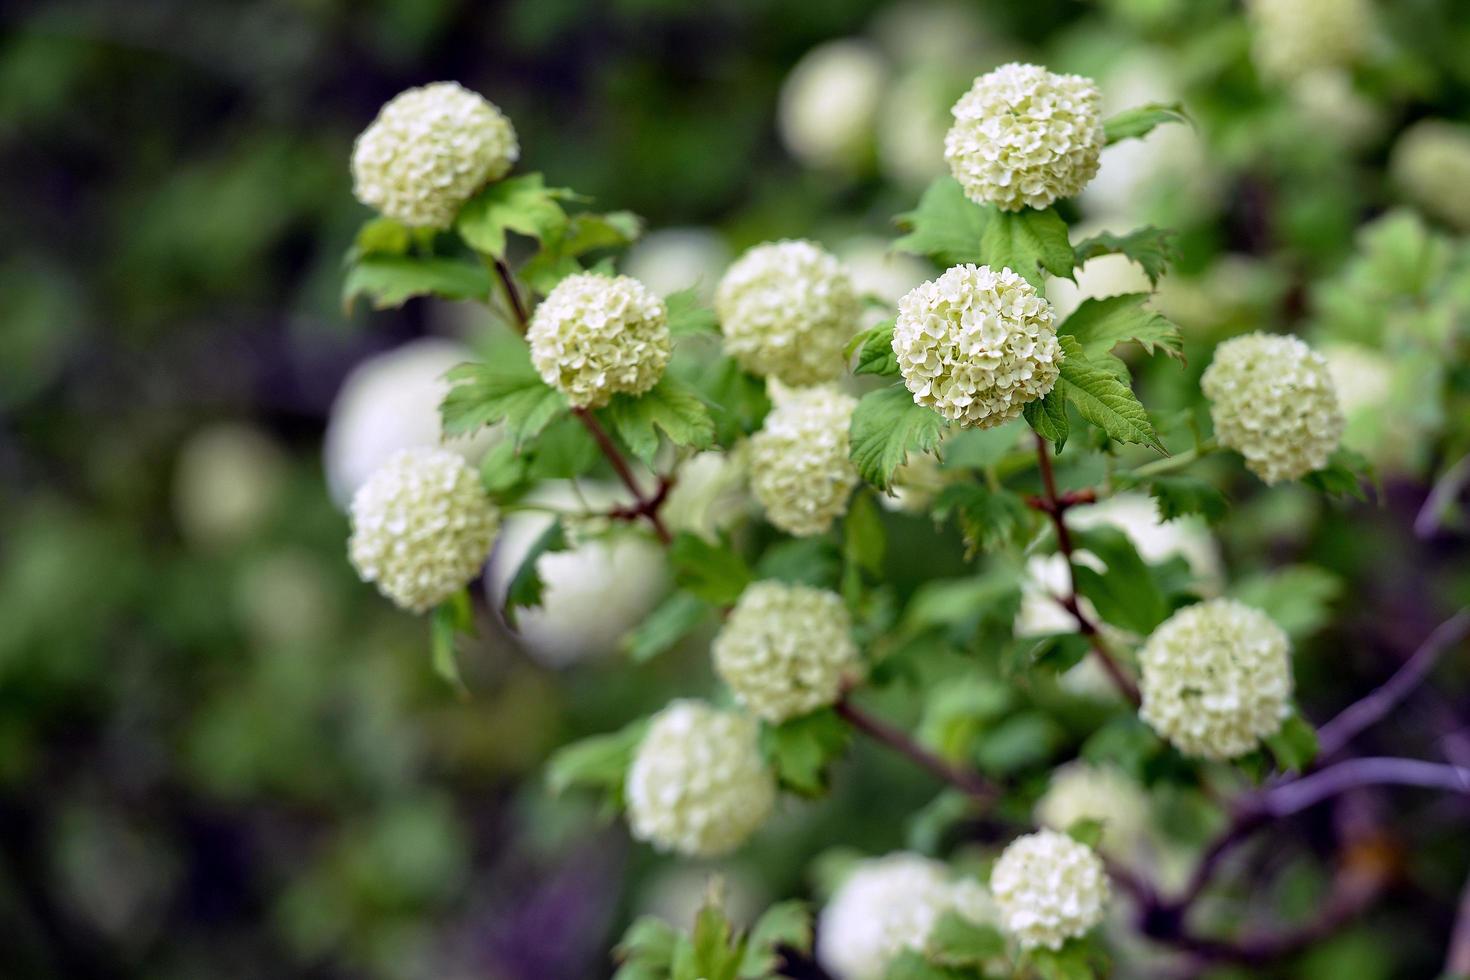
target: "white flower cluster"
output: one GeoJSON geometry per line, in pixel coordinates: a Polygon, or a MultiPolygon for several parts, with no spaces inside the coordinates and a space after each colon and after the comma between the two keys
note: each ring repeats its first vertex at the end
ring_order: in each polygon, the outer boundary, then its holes
{"type": "Polygon", "coordinates": [[[995,922],[995,907],[984,887],[972,880],[951,881],[946,866],[914,853],[901,852],[861,862],[845,879],[820,915],[816,956],[823,970],[842,980],[880,980],[892,961],[905,950],[922,950],[939,920],[952,911],[979,925],[995,922]]]}
{"type": "Polygon", "coordinates": [[[1109,896],[1109,886],[1103,863],[1092,849],[1060,832],[1048,829],[1017,838],[1002,852],[991,873],[990,889],[999,911],[1001,928],[1026,949],[1041,947],[1057,950],[1066,940],[1084,935],[1102,920],[1109,896]]]}
{"type": "Polygon", "coordinates": [[[656,715],[638,749],[626,779],[628,817],[632,834],[662,850],[671,850],[690,857],[715,857],[736,849],[764,822],[775,804],[776,783],[759,750],[757,723],[748,715],[720,710],[695,700],[675,700],[656,715]]]}
{"type": "Polygon", "coordinates": [[[1201,377],[1201,389],[1211,404],[1211,416],[1219,443],[1242,454],[1247,467],[1268,484],[1297,479],[1326,465],[1332,452],[1338,447],[1345,423],[1332,379],[1325,360],[1298,337],[1257,333],[1229,339],[1217,347],[1212,362],[1201,377]]]}
{"type": "Polygon", "coordinates": [[[838,39],[815,47],[802,57],[781,86],[777,123],[784,144],[796,159],[813,168],[840,171],[859,168],[871,158],[874,125],[888,81],[889,70],[882,52],[869,42],[856,39],[838,39]]]}
{"type": "Polygon", "coordinates": [[[975,79],[971,88],[953,107],[954,124],[945,137],[945,156],[953,175],[971,199],[1012,211],[1026,207],[1047,208],[1057,199],[1075,196],[1096,175],[1105,138],[1100,116],[1101,93],[1094,82],[1079,75],[1056,75],[1039,66],[1011,62],[975,79]]]}
{"type": "Polygon", "coordinates": [[[951,268],[937,279],[920,285],[900,300],[892,345],[904,380],[915,401],[966,427],[991,428],[1019,417],[1025,404],[1044,396],[1055,385],[1062,355],[1056,336],[1052,306],[1027,282],[1012,270],[967,264],[951,268]]]}
{"type": "Polygon", "coordinates": [[[723,275],[716,292],[715,305],[724,337],[724,350],[751,373],[772,377],[788,386],[804,386],[834,380],[846,370],[843,348],[858,328],[861,308],[848,272],[837,258],[809,241],[781,241],[758,245],[746,251],[723,275]]]}
{"type": "Polygon", "coordinates": [[[1268,79],[1286,81],[1310,72],[1352,64],[1370,45],[1373,28],[1371,11],[1367,0],[1249,0],[1247,5],[1252,31],[1252,57],[1259,72],[1268,79]]]}
{"type": "Polygon", "coordinates": [[[1182,608],[1156,629],[1141,651],[1141,718],[1186,755],[1215,759],[1231,759],[1253,750],[1261,739],[1276,732],[1289,712],[1289,700],[1293,687],[1288,637],[1265,613],[1230,599],[1216,599],[1182,608]]]}
{"type": "Polygon", "coordinates": [[[1425,211],[1463,230],[1470,230],[1470,195],[1465,192],[1470,183],[1470,126],[1431,118],[1414,124],[1399,137],[1392,151],[1390,169],[1395,182],[1409,198],[1425,211]]]}
{"type": "Polygon", "coordinates": [[[766,580],[746,587],[711,648],[716,670],[738,699],[749,711],[776,724],[833,703],[841,692],[844,680],[858,673],[860,666],[857,648],[850,635],[851,621],[840,597],[827,590],[766,580]]]}
{"type": "Polygon", "coordinates": [[[751,488],[772,524],[794,536],[805,537],[823,533],[847,508],[848,498],[860,479],[849,455],[849,429],[857,400],[829,388],[819,387],[783,393],[750,443],[751,488]]]}
{"type": "Polygon", "coordinates": [[[352,533],[348,547],[351,561],[364,581],[376,583],[381,593],[404,609],[422,613],[446,599],[477,574],[489,554],[499,522],[499,513],[484,491],[478,476],[458,454],[442,449],[421,447],[398,451],[354,495],[350,510],[352,533]]]}
{"type": "Polygon", "coordinates": [[[617,393],[639,395],[658,384],[673,351],[665,303],[632,277],[582,273],[564,278],[535,310],[527,334],[533,363],[545,383],[565,393],[573,407],[602,407],[617,393]]]}
{"type": "Polygon", "coordinates": [[[489,182],[503,178],[519,157],[519,146],[513,126],[494,104],[453,82],[442,82],[404,91],[385,104],[372,124],[356,139],[352,159],[355,194],[360,201],[408,227],[450,228],[463,204],[489,182]]]}
{"type": "Polygon", "coordinates": [[[1059,767],[1052,774],[1047,789],[1034,808],[1035,820],[1044,827],[1063,832],[1079,821],[1094,820],[1102,823],[1102,836],[1098,850],[1118,858],[1126,858],[1136,853],[1148,834],[1149,804],[1141,787],[1115,766],[1096,765],[1078,760],[1059,767]]]}

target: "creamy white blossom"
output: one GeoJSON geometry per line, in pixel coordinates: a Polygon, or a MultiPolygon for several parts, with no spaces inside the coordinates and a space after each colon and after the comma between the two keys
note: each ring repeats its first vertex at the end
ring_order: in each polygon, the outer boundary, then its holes
{"type": "Polygon", "coordinates": [[[638,395],[655,386],[663,375],[672,351],[666,304],[634,278],[583,273],[565,277],[535,310],[527,334],[533,363],[545,383],[563,392],[574,407],[602,407],[617,393],[638,395]]]}
{"type": "Polygon", "coordinates": [[[777,115],[778,129],[786,147],[796,159],[810,167],[825,170],[856,170],[866,163],[871,155],[875,120],[881,98],[888,82],[889,68],[883,55],[873,44],[859,39],[838,39],[814,47],[799,60],[781,87],[777,115]]]}
{"type": "Polygon", "coordinates": [[[751,497],[747,483],[749,467],[749,443],[741,442],[728,451],[712,450],[697,453],[677,465],[674,484],[659,512],[670,533],[688,531],[714,543],[721,532],[729,528],[751,509],[751,497]]]}
{"type": "Polygon", "coordinates": [[[180,449],[173,480],[173,509],[180,529],[194,546],[225,547],[242,543],[256,533],[279,501],[287,479],[287,460],[280,446],[266,433],[240,423],[221,423],[196,431],[180,449]]]}
{"type": "Polygon", "coordinates": [[[1186,755],[1215,759],[1232,759],[1254,749],[1261,739],[1276,732],[1287,715],[1293,687],[1288,637],[1266,614],[1232,599],[1215,599],[1180,609],[1154,631],[1140,653],[1142,702],[1139,716],[1186,755]]]}
{"type": "Polygon", "coordinates": [[[953,267],[938,278],[917,287],[900,300],[892,345],[904,380],[915,401],[966,427],[990,428],[1019,417],[1025,404],[1044,396],[1055,385],[1062,356],[1055,330],[1052,306],[1014,271],[967,264],[953,267]]]}
{"type": "Polygon", "coordinates": [[[351,159],[357,199],[409,227],[450,228],[463,204],[489,182],[502,178],[519,158],[519,147],[513,126],[494,104],[453,82],[440,82],[404,91],[385,104],[372,124],[357,138],[351,159]]]}
{"type": "Polygon", "coordinates": [[[1092,80],[1076,75],[1056,75],[1039,66],[1011,62],[977,78],[953,108],[954,123],[945,138],[945,156],[952,173],[970,199],[1014,211],[1025,207],[1046,208],[1059,198],[1076,196],[1096,173],[1105,137],[1100,117],[1100,91],[1092,80]]]}
{"type": "Polygon", "coordinates": [[[654,717],[636,753],[626,779],[627,812],[632,835],[661,849],[695,857],[710,857],[725,854],[740,846],[766,819],[774,805],[777,785],[760,752],[756,720],[745,714],[719,710],[696,700],[674,700],[654,717]]]}
{"type": "Polygon", "coordinates": [[[906,950],[922,950],[939,920],[951,911],[979,925],[995,922],[995,907],[984,887],[972,879],[953,880],[945,865],[914,853],[900,852],[860,862],[846,877],[820,915],[816,956],[823,969],[840,980],[880,980],[893,959],[906,950]]]}
{"type": "Polygon", "coordinates": [[[1110,891],[1103,863],[1092,849],[1058,831],[1047,829],[1015,839],[1002,853],[991,872],[990,889],[999,911],[1000,927],[1026,949],[1041,947],[1058,950],[1066,940],[1084,935],[1103,919],[1110,891]]]}
{"type": "Polygon", "coordinates": [[[483,490],[479,477],[459,455],[442,449],[420,448],[399,451],[355,493],[351,506],[350,559],[364,581],[375,583],[382,594],[406,610],[423,612],[443,601],[476,576],[488,556],[498,525],[498,511],[483,490]]]}
{"type": "Polygon", "coordinates": [[[727,270],[716,291],[715,306],[723,332],[725,350],[751,373],[772,377],[786,385],[803,386],[834,380],[844,372],[847,364],[842,351],[859,326],[860,305],[848,272],[837,258],[809,241],[780,241],[751,247],[727,270]]]}
{"type": "Polygon", "coordinates": [[[855,679],[862,669],[857,648],[851,636],[851,620],[840,597],[828,590],[764,580],[746,587],[711,647],[716,670],[738,699],[750,712],[777,724],[835,702],[845,681],[855,679]]]}
{"type": "Polygon", "coordinates": [[[1051,829],[1064,832],[1075,823],[1086,820],[1099,821],[1102,825],[1102,836],[1098,849],[1109,856],[1125,859],[1136,854],[1148,835],[1149,803],[1142,787],[1115,766],[1094,764],[1078,760],[1059,767],[1052,772],[1047,790],[1034,807],[1034,816],[1038,823],[1051,829]]]}
{"type": "Polygon", "coordinates": [[[797,537],[821,534],[847,509],[848,498],[860,479],[849,455],[849,431],[856,400],[831,388],[821,387],[782,392],[759,430],[750,440],[751,488],[773,525],[797,537]]]}
{"type": "Polygon", "coordinates": [[[1324,359],[1300,339],[1292,336],[1255,333],[1230,339],[1217,346],[1212,363],[1201,376],[1201,388],[1209,402],[1218,443],[1243,455],[1247,467],[1268,484],[1297,479],[1325,466],[1340,441],[1345,423],[1333,381],[1324,359]]]}
{"type": "Polygon", "coordinates": [[[1372,12],[1368,0],[1249,0],[1247,7],[1252,32],[1251,53],[1258,71],[1270,81],[1287,81],[1312,71],[1352,65],[1371,45],[1373,30],[1372,12]]]}
{"type": "Polygon", "coordinates": [[[1391,154],[1390,173],[1395,183],[1406,196],[1426,212],[1462,230],[1470,230],[1470,194],[1465,190],[1470,184],[1470,126],[1438,119],[1427,119],[1410,126],[1397,140],[1391,154]]]}
{"type": "Polygon", "coordinates": [[[720,233],[711,228],[697,226],[656,229],[640,237],[623,256],[620,270],[644,284],[658,295],[665,296],[692,287],[705,302],[712,301],[717,282],[732,258],[730,250],[720,233]]]}
{"type": "Polygon", "coordinates": [[[1384,127],[1384,112],[1374,101],[1356,90],[1349,72],[1339,69],[1324,69],[1313,71],[1294,80],[1290,88],[1291,102],[1301,118],[1324,136],[1346,147],[1356,148],[1366,145],[1377,137],[1384,127]]]}

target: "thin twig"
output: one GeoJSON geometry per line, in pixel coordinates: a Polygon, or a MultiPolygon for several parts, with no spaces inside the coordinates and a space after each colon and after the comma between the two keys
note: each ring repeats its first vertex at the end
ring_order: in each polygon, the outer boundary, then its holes
{"type": "Polygon", "coordinates": [[[1349,759],[1310,775],[1271,787],[1262,794],[1255,804],[1264,813],[1275,818],[1288,816],[1349,790],[1370,785],[1402,785],[1470,794],[1470,768],[1413,759],[1382,757],[1349,759]]]}
{"type": "Polygon", "coordinates": [[[527,332],[529,321],[529,314],[522,298],[511,271],[503,259],[493,258],[493,268],[501,283],[514,316],[519,332],[523,335],[527,332]]]}
{"type": "Polygon", "coordinates": [[[1369,694],[1342,711],[1318,730],[1319,759],[1328,759],[1343,749],[1356,735],[1384,718],[1427,677],[1445,651],[1463,641],[1470,632],[1470,610],[1463,610],[1436,628],[1414,653],[1389,680],[1369,694]]]}
{"type": "Polygon", "coordinates": [[[1414,521],[1413,528],[1415,535],[1422,540],[1430,539],[1439,531],[1450,505],[1458,496],[1470,478],[1470,455],[1465,455],[1437,479],[1414,521]]]}
{"type": "Polygon", "coordinates": [[[921,745],[905,732],[869,714],[856,706],[845,696],[834,704],[835,712],[859,731],[905,756],[925,770],[976,799],[988,803],[993,802],[997,789],[975,771],[954,765],[921,745]]]}
{"type": "Polygon", "coordinates": [[[1459,903],[1456,921],[1451,939],[1443,972],[1446,977],[1459,977],[1470,976],[1470,878],[1467,878],[1459,903]]]}
{"type": "Polygon", "coordinates": [[[590,410],[585,408],[574,408],[573,413],[587,429],[613,468],[620,480],[633,495],[636,501],[635,514],[648,520],[661,543],[667,545],[672,542],[672,536],[657,511],[657,506],[650,506],[651,498],[645,497],[632,473],[628,463],[615,443],[590,410]]]}

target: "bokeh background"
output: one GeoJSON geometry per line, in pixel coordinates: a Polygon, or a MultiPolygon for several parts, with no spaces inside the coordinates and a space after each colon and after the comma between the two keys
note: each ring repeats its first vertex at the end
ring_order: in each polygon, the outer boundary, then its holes
{"type": "MultiPolygon", "coordinates": [[[[523,169],[643,217],[650,232],[623,265],[664,291],[713,282],[732,254],[767,237],[815,237],[850,260],[864,290],[893,300],[930,270],[886,251],[894,223],[936,173],[948,106],[974,76],[1013,58],[1098,77],[1111,109],[1181,98],[1195,121],[1113,149],[1074,212],[1091,228],[1178,227],[1180,258],[1159,299],[1196,351],[1245,328],[1295,329],[1340,351],[1356,406],[1354,437],[1385,478],[1381,505],[1332,505],[1305,491],[1232,487],[1239,509],[1212,546],[1239,586],[1290,608],[1304,710],[1319,721],[1387,673],[1447,609],[1470,598],[1470,566],[1453,507],[1422,537],[1411,530],[1434,478],[1470,448],[1466,368],[1443,354],[1470,307],[1470,260],[1454,226],[1470,217],[1394,178],[1398,139],[1420,119],[1470,120],[1470,6],[1454,0],[1378,3],[1370,46],[1345,70],[1282,79],[1260,71],[1242,8],[1225,0],[702,0],[297,0],[8,3],[0,17],[0,976],[17,977],[581,978],[609,974],[608,949],[634,913],[688,916],[708,869],[654,858],[586,800],[550,797],[537,768],[556,745],[644,714],[708,675],[697,648],[633,669],[616,642],[659,599],[661,565],[636,544],[553,561],[551,606],[516,639],[485,613],[481,641],[464,651],[465,698],[433,674],[425,625],[379,601],[346,564],[343,502],[373,464],[398,444],[432,439],[437,375],[475,349],[493,350],[497,328],[477,310],[417,300],[390,312],[342,308],[343,258],[368,211],[353,200],[347,163],[353,139],[387,99],[407,86],[452,78],[498,102],[520,131],[523,169]]],[[[840,771],[830,800],[794,808],[723,871],[737,917],[778,896],[821,894],[805,858],[839,844],[875,852],[933,841],[932,784],[866,747],[840,771]]],[[[1284,969],[1282,975],[1359,979],[1434,975],[1468,858],[1465,808],[1414,798],[1391,818],[1431,830],[1375,913],[1284,969]]],[[[1004,700],[962,722],[987,728],[986,770],[1034,780],[1074,751],[1093,718],[1084,702],[1049,714],[1004,700]]],[[[1467,673],[1462,661],[1388,733],[1401,753],[1465,752],[1467,673]]],[[[1292,825],[1267,906],[1307,910],[1321,893],[1328,814],[1292,825]]],[[[892,575],[963,567],[958,545],[897,512],[911,545],[892,575]]],[[[1139,274],[1121,259],[1098,262],[1051,293],[1060,303],[1133,288],[1139,274]]],[[[1181,380],[1144,379],[1150,406],[1177,407],[1204,363],[1195,357],[1181,380]]],[[[1199,813],[1175,800],[1186,835],[1199,813]]]]}

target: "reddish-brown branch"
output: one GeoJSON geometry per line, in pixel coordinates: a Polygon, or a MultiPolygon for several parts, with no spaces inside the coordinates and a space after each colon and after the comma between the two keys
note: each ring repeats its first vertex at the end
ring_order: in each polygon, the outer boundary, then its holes
{"type": "Polygon", "coordinates": [[[986,803],[994,802],[997,790],[977,772],[953,764],[922,746],[907,733],[869,714],[856,706],[845,696],[833,705],[836,713],[859,731],[898,752],[943,781],[961,790],[973,798],[986,803]]]}
{"type": "MultiPolygon", "coordinates": [[[[636,502],[632,508],[633,516],[647,518],[661,543],[667,545],[672,542],[672,537],[658,512],[658,506],[663,500],[657,493],[652,497],[645,497],[620,449],[590,410],[585,408],[574,408],[573,413],[588,430],[620,480],[634,497],[636,502]]],[[[667,482],[661,486],[662,495],[666,496],[671,483],[667,482]]]]}
{"type": "Polygon", "coordinates": [[[495,258],[493,262],[493,268],[501,283],[515,319],[519,332],[524,335],[527,331],[529,323],[529,315],[511,271],[503,259],[495,258]]]}

